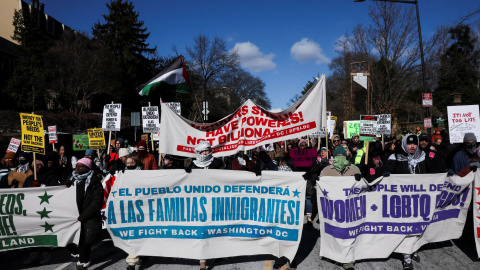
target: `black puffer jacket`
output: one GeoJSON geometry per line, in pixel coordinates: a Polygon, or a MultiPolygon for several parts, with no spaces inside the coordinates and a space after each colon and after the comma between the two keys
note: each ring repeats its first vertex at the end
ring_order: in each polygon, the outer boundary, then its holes
{"type": "Polygon", "coordinates": [[[76,185],[76,198],[79,214],[83,219],[81,223],[81,237],[84,237],[85,243],[92,243],[95,239],[99,237],[102,229],[102,219],[100,211],[103,203],[103,187],[101,183],[102,177],[101,173],[95,173],[92,177],[91,181],[86,190],[85,189],[85,182],[76,185]]]}

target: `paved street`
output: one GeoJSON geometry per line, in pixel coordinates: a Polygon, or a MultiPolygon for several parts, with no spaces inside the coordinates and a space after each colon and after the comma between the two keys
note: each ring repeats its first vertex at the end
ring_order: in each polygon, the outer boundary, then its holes
{"type": "MultiPolygon", "coordinates": [[[[480,269],[480,260],[476,259],[476,254],[474,242],[468,240],[473,239],[473,231],[471,227],[471,220],[467,218],[467,229],[461,239],[427,245],[420,250],[421,262],[415,264],[415,269],[480,269]]],[[[341,265],[327,259],[319,257],[320,241],[317,223],[313,227],[305,223],[298,256],[298,269],[342,269],[341,265]]],[[[23,250],[0,252],[1,269],[39,269],[66,270],[75,269],[76,261],[65,248],[57,248],[52,251],[53,257],[52,261],[46,265],[37,265],[23,266],[22,261],[28,257],[28,250],[23,250]]],[[[92,265],[89,269],[126,269],[125,259],[127,254],[114,246],[106,230],[104,229],[103,240],[93,244],[92,265]]],[[[247,270],[251,269],[266,270],[271,270],[274,257],[267,255],[257,255],[224,259],[214,265],[211,261],[207,261],[208,269],[223,270],[247,270]]],[[[136,269],[189,270],[199,269],[197,260],[151,257],[141,266],[136,269]]],[[[369,260],[357,262],[355,269],[365,270],[376,269],[401,269],[401,263],[398,256],[394,255],[384,260],[369,260]]]]}

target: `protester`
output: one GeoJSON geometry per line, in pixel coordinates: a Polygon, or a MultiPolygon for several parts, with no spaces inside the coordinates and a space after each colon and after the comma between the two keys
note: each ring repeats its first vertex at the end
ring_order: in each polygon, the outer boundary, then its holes
{"type": "Polygon", "coordinates": [[[61,145],[58,152],[60,156],[59,163],[61,168],[62,168],[70,175],[75,168],[76,166],[77,158],[69,153],[68,151],[67,153],[67,149],[65,146],[61,145]]]}
{"type": "Polygon", "coordinates": [[[16,162],[15,153],[13,152],[8,152],[1,161],[0,174],[0,188],[8,188],[8,175],[13,171],[16,166],[16,162]]]}
{"type": "Polygon", "coordinates": [[[135,155],[131,154],[126,157],[125,164],[125,170],[141,170],[142,168],[139,158],[135,155]]]}
{"type": "Polygon", "coordinates": [[[91,246],[92,242],[97,239],[100,235],[102,227],[102,220],[100,211],[103,201],[103,188],[101,182],[103,177],[100,173],[96,173],[92,170],[93,162],[87,158],[83,158],[77,161],[75,170],[72,174],[72,179],[67,181],[67,187],[70,187],[72,184],[76,186],[76,198],[79,215],[77,219],[81,224],[80,238],[78,248],[73,250],[73,254],[79,254],[79,260],[77,263],[77,269],[87,269],[90,264],[91,246]]]}
{"type": "Polygon", "coordinates": [[[341,145],[341,139],[339,135],[338,134],[334,134],[331,139],[332,144],[331,142],[330,147],[332,155],[333,153],[336,149],[338,147],[341,145]]]}
{"type": "Polygon", "coordinates": [[[364,146],[363,141],[362,143],[359,139],[359,135],[356,133],[352,135],[352,139],[350,143],[348,144],[348,148],[354,158],[357,154],[357,150],[363,148],[364,146]]]}
{"type": "Polygon", "coordinates": [[[145,140],[140,140],[137,145],[138,150],[137,154],[140,160],[143,165],[143,169],[146,170],[156,170],[157,168],[157,164],[153,155],[147,152],[147,144],[145,140]]]}
{"type": "Polygon", "coordinates": [[[117,138],[115,141],[115,146],[112,150],[111,148],[111,153],[107,156],[107,160],[108,166],[107,164],[107,169],[111,170],[114,165],[116,161],[119,157],[119,152],[120,148],[125,148],[125,144],[123,139],[121,138],[117,138]]]}
{"type": "Polygon", "coordinates": [[[278,165],[273,162],[271,158],[267,155],[266,151],[262,150],[258,153],[258,156],[257,165],[260,170],[269,170],[274,171],[278,170],[278,165]]]}
{"type": "Polygon", "coordinates": [[[304,175],[305,180],[307,181],[306,190],[306,206],[305,204],[307,218],[307,222],[312,224],[318,211],[316,197],[316,182],[319,178],[320,174],[324,168],[330,164],[328,156],[328,151],[326,147],[322,147],[317,153],[317,159],[313,163],[309,174],[304,175]]]}
{"type": "Polygon", "coordinates": [[[433,142],[435,142],[436,139],[442,139],[441,133],[440,129],[436,129],[434,134],[432,135],[431,140],[433,142]]]}
{"type": "Polygon", "coordinates": [[[383,155],[381,142],[370,142],[369,146],[368,157],[368,161],[366,165],[365,162],[366,155],[363,156],[360,163],[357,165],[361,172],[363,177],[370,183],[376,179],[383,176],[387,178],[390,174],[390,172],[386,170],[386,162],[387,158],[383,155]]]}
{"type": "Polygon", "coordinates": [[[114,174],[118,171],[122,171],[125,169],[127,156],[129,156],[129,153],[127,149],[125,148],[121,148],[117,150],[117,158],[114,162],[109,172],[112,175],[116,175],[114,174]]]}
{"type": "Polygon", "coordinates": [[[238,152],[234,157],[231,162],[231,169],[234,170],[247,170],[247,166],[252,164],[251,160],[249,159],[248,155],[238,152]]]}
{"type": "Polygon", "coordinates": [[[26,152],[23,152],[18,155],[18,161],[19,165],[8,175],[8,187],[13,188],[22,188],[25,181],[27,177],[33,174],[33,172],[31,168],[30,167],[30,154],[26,152]]]}
{"type": "Polygon", "coordinates": [[[454,173],[456,174],[461,171],[469,165],[480,161],[480,159],[475,150],[477,147],[477,141],[476,137],[474,133],[466,133],[464,136],[462,148],[453,156],[452,167],[454,173]]]}
{"type": "Polygon", "coordinates": [[[298,144],[298,148],[301,149],[306,149],[308,147],[308,143],[307,140],[303,139],[299,140],[298,144]]]}
{"type": "Polygon", "coordinates": [[[443,173],[447,171],[447,169],[442,157],[439,153],[438,155],[436,148],[430,144],[428,137],[428,135],[424,134],[423,134],[419,136],[419,147],[423,152],[424,150],[425,154],[427,169],[430,173],[443,173]]]}

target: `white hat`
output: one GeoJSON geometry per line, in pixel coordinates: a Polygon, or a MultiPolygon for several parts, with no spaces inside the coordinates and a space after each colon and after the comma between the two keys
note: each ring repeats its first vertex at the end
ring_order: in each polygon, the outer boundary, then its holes
{"type": "Polygon", "coordinates": [[[119,158],[124,157],[129,155],[129,153],[127,149],[128,148],[121,148],[120,147],[118,156],[119,158]]]}

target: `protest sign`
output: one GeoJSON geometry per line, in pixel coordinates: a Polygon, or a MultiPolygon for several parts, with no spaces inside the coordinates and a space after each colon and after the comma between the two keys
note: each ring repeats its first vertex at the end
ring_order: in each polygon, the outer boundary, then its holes
{"type": "Polygon", "coordinates": [[[152,256],[199,259],[204,259],[263,254],[271,254],[277,257],[284,256],[292,260],[296,253],[302,234],[306,183],[299,172],[290,172],[264,171],[260,178],[249,172],[239,171],[233,174],[227,170],[194,170],[190,173],[180,170],[128,171],[118,173],[108,198],[106,210],[107,220],[107,227],[115,245],[129,254],[138,254],[152,256]]]}
{"type": "Polygon", "coordinates": [[[104,133],[101,128],[96,128],[92,129],[88,129],[87,132],[88,134],[89,148],[96,150],[104,149],[106,147],[104,133]]]}
{"type": "Polygon", "coordinates": [[[56,125],[52,126],[48,126],[49,143],[50,144],[58,143],[57,132],[56,125]]]}
{"type": "Polygon", "coordinates": [[[474,231],[474,235],[476,246],[477,254],[480,259],[480,170],[477,169],[477,172],[475,173],[474,190],[472,190],[473,194],[473,209],[472,213],[473,215],[474,231]]]}
{"type": "Polygon", "coordinates": [[[152,140],[157,141],[161,140],[160,139],[160,131],[157,133],[153,133],[153,137],[152,140]]]}
{"type": "Polygon", "coordinates": [[[160,128],[159,123],[159,115],[158,106],[152,106],[150,107],[142,107],[142,114],[143,132],[148,133],[155,133],[159,132],[160,128]]]}
{"type": "Polygon", "coordinates": [[[450,143],[463,143],[463,140],[465,133],[474,133],[478,142],[480,139],[480,126],[479,105],[467,105],[463,106],[448,106],[447,108],[450,143]]]}
{"type": "Polygon", "coordinates": [[[40,115],[20,113],[21,123],[22,136],[21,149],[22,151],[31,152],[42,154],[46,153],[45,152],[45,148],[44,131],[42,118],[40,115]]]}
{"type": "Polygon", "coordinates": [[[122,104],[106,104],[104,107],[103,113],[102,128],[103,131],[120,131],[121,121],[121,112],[122,104]]]}
{"type": "Polygon", "coordinates": [[[179,102],[165,102],[166,105],[173,111],[179,115],[181,115],[181,103],[179,102]]]}
{"type": "Polygon", "coordinates": [[[359,139],[362,141],[375,141],[377,133],[377,121],[378,116],[376,115],[361,115],[360,118],[360,130],[359,139]]]}
{"type": "Polygon", "coordinates": [[[89,148],[89,139],[88,134],[74,134],[73,137],[73,151],[84,151],[89,148]]]}
{"type": "Polygon", "coordinates": [[[353,176],[322,177],[321,181],[317,181],[317,197],[320,221],[321,247],[320,255],[342,263],[366,259],[388,258],[393,252],[411,254],[427,243],[444,241],[461,237],[472,194],[470,186],[474,178],[473,172],[462,178],[456,175],[447,178],[446,174],[398,175],[393,174],[387,179],[379,183],[370,192],[366,181],[356,181],[353,176]]]}
{"type": "Polygon", "coordinates": [[[15,138],[11,138],[10,142],[6,151],[7,153],[10,152],[16,153],[17,152],[21,142],[21,140],[15,138]]]}
{"type": "Polygon", "coordinates": [[[391,133],[391,115],[389,114],[380,114],[382,115],[378,115],[377,126],[377,135],[390,135],[391,133]]]}
{"type": "Polygon", "coordinates": [[[325,76],[323,75],[315,85],[293,105],[284,111],[277,113],[270,112],[257,105],[252,100],[247,100],[237,111],[215,123],[196,123],[181,117],[168,108],[165,104],[161,103],[162,114],[161,119],[162,126],[159,152],[190,157],[195,157],[194,147],[201,141],[208,141],[212,146],[213,156],[228,156],[238,152],[252,149],[258,146],[308,135],[326,126],[326,113],[324,104],[325,94],[325,76]]]}
{"type": "Polygon", "coordinates": [[[431,128],[432,128],[432,118],[430,117],[428,118],[424,118],[424,126],[426,129],[431,128]]]}
{"type": "Polygon", "coordinates": [[[77,221],[78,215],[76,200],[76,188],[59,187],[46,187],[15,189],[0,189],[0,195],[2,203],[2,210],[0,214],[0,251],[30,247],[43,246],[58,247],[65,246],[70,243],[78,243],[80,232],[80,222],[77,221]]]}
{"type": "Polygon", "coordinates": [[[346,138],[351,139],[355,133],[356,134],[358,135],[360,132],[360,121],[344,121],[344,133],[346,136],[346,138]]]}
{"type": "Polygon", "coordinates": [[[293,161],[295,166],[298,167],[311,167],[314,161],[316,160],[317,156],[317,150],[315,149],[289,149],[289,154],[293,161]]]}

